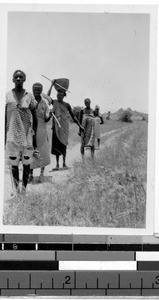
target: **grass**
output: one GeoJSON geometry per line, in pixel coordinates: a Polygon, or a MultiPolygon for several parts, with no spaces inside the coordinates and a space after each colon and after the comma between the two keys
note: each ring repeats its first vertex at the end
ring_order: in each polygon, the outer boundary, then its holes
{"type": "MultiPolygon", "coordinates": [[[[103,147],[94,161],[88,158],[85,163],[79,162],[75,162],[73,166],[73,171],[68,180],[60,183],[44,183],[40,191],[38,187],[32,193],[28,193],[26,197],[16,198],[12,199],[6,206],[4,216],[4,224],[22,225],[69,226],[114,227],[141,228],[145,227],[146,195],[147,141],[147,122],[137,122],[133,124],[125,124],[113,121],[102,126],[102,132],[119,129],[118,133],[111,135],[111,139],[104,135],[101,140],[103,147]]],[[[71,124],[71,140],[73,145],[75,141],[75,137],[79,139],[78,134],[78,128],[75,124],[71,124]]]]}

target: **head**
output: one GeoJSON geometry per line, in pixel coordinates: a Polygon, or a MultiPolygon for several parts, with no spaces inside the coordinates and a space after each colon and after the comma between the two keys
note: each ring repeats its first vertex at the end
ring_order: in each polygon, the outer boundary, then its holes
{"type": "Polygon", "coordinates": [[[58,101],[63,101],[63,99],[66,95],[66,92],[63,90],[59,90],[57,94],[57,97],[58,101]]]}
{"type": "Polygon", "coordinates": [[[86,108],[90,108],[90,106],[91,102],[89,98],[86,98],[84,101],[84,103],[86,107],[86,108]]]}
{"type": "Polygon", "coordinates": [[[98,105],[96,105],[95,108],[95,114],[98,115],[99,113],[99,109],[100,109],[98,105]]]}
{"type": "Polygon", "coordinates": [[[36,98],[34,99],[41,99],[40,95],[41,95],[43,88],[43,87],[41,83],[34,83],[32,87],[34,97],[36,98]]]}
{"type": "Polygon", "coordinates": [[[23,71],[19,70],[16,70],[13,74],[13,79],[12,79],[15,84],[16,89],[17,88],[19,88],[23,87],[23,83],[24,83],[26,79],[26,75],[23,71]]]}

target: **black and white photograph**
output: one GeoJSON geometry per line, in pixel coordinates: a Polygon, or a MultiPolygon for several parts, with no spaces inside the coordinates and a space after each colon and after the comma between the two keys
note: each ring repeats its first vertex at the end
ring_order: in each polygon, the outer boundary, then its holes
{"type": "Polygon", "coordinates": [[[16,226],[50,227],[56,232],[57,228],[86,229],[93,233],[97,229],[104,233],[106,229],[137,229],[146,230],[149,225],[152,229],[154,206],[154,191],[153,187],[155,170],[155,130],[156,38],[155,7],[117,6],[61,5],[18,5],[14,4],[8,9],[6,21],[5,96],[1,103],[4,123],[4,169],[2,222],[4,226],[16,226]]]}

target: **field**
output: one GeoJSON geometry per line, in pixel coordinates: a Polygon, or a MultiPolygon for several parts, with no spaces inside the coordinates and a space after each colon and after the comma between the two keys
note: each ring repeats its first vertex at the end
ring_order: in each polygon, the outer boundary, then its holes
{"type": "MultiPolygon", "coordinates": [[[[4,224],[11,225],[64,226],[109,227],[140,228],[145,228],[146,205],[147,155],[147,133],[148,121],[135,120],[131,123],[128,123],[115,120],[105,121],[101,128],[101,146],[100,150],[96,151],[94,160],[91,159],[89,150],[86,151],[85,162],[82,161],[80,155],[80,138],[78,135],[78,128],[76,124],[70,122],[70,127],[69,144],[67,152],[67,163],[70,168],[68,171],[49,172],[55,165],[55,157],[51,155],[52,163],[45,169],[46,181],[40,184],[35,183],[28,185],[26,196],[14,197],[9,197],[12,187],[9,167],[6,164],[5,179],[4,224]]],[[[51,140],[51,126],[49,123],[48,128],[49,136],[51,140]]],[[[35,177],[39,175],[39,170],[34,172],[35,177]]]]}

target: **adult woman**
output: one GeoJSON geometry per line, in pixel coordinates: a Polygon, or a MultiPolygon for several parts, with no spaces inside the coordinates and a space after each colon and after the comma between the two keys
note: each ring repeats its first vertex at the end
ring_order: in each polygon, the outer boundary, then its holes
{"type": "Polygon", "coordinates": [[[80,124],[81,122],[83,129],[84,127],[84,131],[79,133],[81,136],[81,154],[83,157],[84,153],[84,148],[86,147],[90,147],[91,149],[91,153],[92,159],[94,156],[94,149],[95,133],[94,129],[95,129],[94,115],[94,111],[93,110],[90,106],[91,102],[89,98],[87,98],[84,100],[85,108],[81,110],[80,115],[80,124]]]}
{"type": "MultiPolygon", "coordinates": [[[[52,144],[51,153],[56,156],[56,167],[52,170],[59,170],[59,158],[61,154],[63,157],[63,169],[68,169],[68,168],[66,164],[66,151],[68,143],[69,125],[68,116],[68,112],[76,124],[80,127],[81,131],[83,128],[79,123],[77,119],[74,115],[71,107],[69,103],[68,103],[63,100],[66,95],[66,91],[62,88],[61,87],[58,91],[57,96],[57,100],[52,100],[53,108],[53,112],[56,118],[56,121],[54,117],[53,116],[52,137],[52,144]]],[[[55,81],[53,80],[50,88],[47,94],[49,96],[50,96],[52,88],[55,83],[55,81]]]]}
{"type": "Polygon", "coordinates": [[[33,169],[37,168],[41,168],[41,172],[39,178],[39,182],[45,181],[44,180],[44,172],[45,166],[49,165],[50,163],[49,145],[49,141],[47,131],[47,123],[50,119],[52,115],[48,106],[47,100],[43,98],[42,93],[43,87],[40,83],[36,83],[34,84],[33,85],[33,95],[37,102],[36,108],[36,112],[38,120],[37,132],[36,133],[37,149],[39,152],[39,157],[33,157],[33,161],[31,165],[30,176],[30,181],[34,180],[33,179],[33,169]]]}
{"type": "Polygon", "coordinates": [[[100,115],[99,110],[100,109],[98,105],[96,105],[95,108],[94,112],[95,120],[95,140],[97,140],[98,150],[100,147],[100,125],[104,123],[103,120],[102,116],[100,115]]]}

